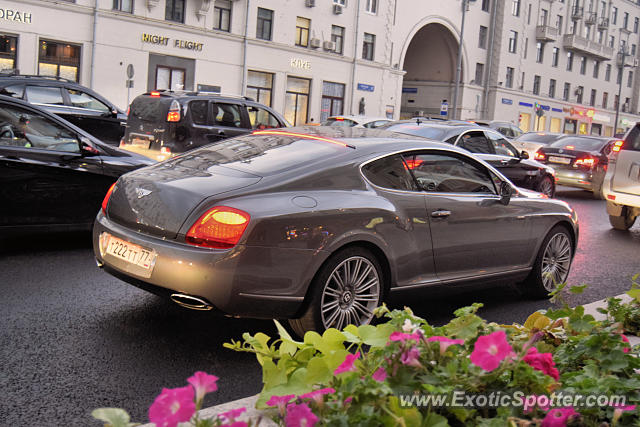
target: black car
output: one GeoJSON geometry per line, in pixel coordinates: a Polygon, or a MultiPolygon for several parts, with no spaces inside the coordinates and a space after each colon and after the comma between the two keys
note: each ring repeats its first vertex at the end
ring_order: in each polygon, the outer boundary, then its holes
{"type": "Polygon", "coordinates": [[[6,75],[0,74],[0,95],[4,95],[25,100],[30,103],[44,108],[48,111],[58,115],[106,143],[117,146],[124,134],[124,125],[127,119],[126,113],[117,108],[114,104],[92,90],[73,81],[57,77],[22,75],[6,75]]]}
{"type": "Polygon", "coordinates": [[[556,171],[557,184],[584,189],[592,192],[595,198],[602,199],[602,185],[608,166],[608,157],[611,153],[617,138],[607,137],[581,136],[574,135],[560,138],[546,146],[541,147],[535,154],[534,158],[540,162],[551,165],[556,171]]]}
{"type": "Polygon", "coordinates": [[[109,188],[124,173],[154,163],[147,158],[112,147],[98,140],[87,133],[57,116],[30,104],[10,97],[0,96],[0,237],[19,232],[45,230],[49,231],[90,230],[94,219],[109,188]]]}
{"type": "Polygon", "coordinates": [[[155,160],[164,160],[180,153],[231,137],[238,136],[254,130],[262,130],[287,126],[285,118],[270,108],[247,97],[237,97],[206,92],[153,91],[136,97],[131,104],[124,138],[120,147],[147,156],[155,160]]]}
{"type": "Polygon", "coordinates": [[[528,153],[521,153],[501,134],[491,129],[474,124],[457,121],[441,122],[429,121],[425,122],[419,119],[395,122],[380,128],[395,132],[420,136],[456,145],[473,153],[496,168],[517,186],[534,190],[551,197],[555,195],[555,174],[553,169],[529,158],[528,153]]]}

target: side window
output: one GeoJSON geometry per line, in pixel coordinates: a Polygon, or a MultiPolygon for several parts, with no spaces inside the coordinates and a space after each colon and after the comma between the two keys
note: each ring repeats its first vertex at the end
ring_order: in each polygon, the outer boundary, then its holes
{"type": "Polygon", "coordinates": [[[64,100],[62,94],[61,88],[57,87],[31,86],[26,86],[26,100],[31,103],[43,104],[60,105],[64,105],[64,100]]]}
{"type": "Polygon", "coordinates": [[[425,191],[431,192],[496,194],[494,183],[487,170],[479,164],[477,164],[470,159],[450,153],[440,152],[431,152],[429,153],[420,153],[406,154],[404,158],[421,188],[425,191]]]}
{"type": "Polygon", "coordinates": [[[239,128],[242,127],[242,122],[241,117],[240,106],[235,104],[215,103],[217,104],[213,104],[213,113],[214,121],[215,125],[229,127],[235,127],[239,128]]]}
{"type": "Polygon", "coordinates": [[[505,138],[500,135],[491,132],[487,132],[487,135],[494,149],[495,154],[514,157],[519,157],[519,153],[505,138]]]}
{"type": "Polygon", "coordinates": [[[625,139],[625,141],[621,148],[623,150],[640,151],[640,125],[636,124],[636,125],[628,134],[625,139]]]}
{"type": "Polygon", "coordinates": [[[457,145],[473,153],[484,153],[493,154],[493,151],[490,147],[489,142],[485,136],[483,131],[472,131],[464,134],[457,145]]]}
{"type": "Polygon", "coordinates": [[[105,104],[94,97],[86,93],[73,89],[66,89],[70,99],[71,105],[75,107],[99,111],[104,112],[111,112],[111,108],[105,104]]]}
{"type": "Polygon", "coordinates": [[[403,161],[402,156],[398,155],[392,155],[372,162],[364,166],[362,170],[367,179],[376,185],[384,188],[400,190],[416,190],[413,180],[403,161]]]}
{"type": "Polygon", "coordinates": [[[275,116],[265,109],[256,106],[252,106],[248,105],[247,108],[248,113],[252,129],[264,129],[275,128],[282,127],[275,116]]]}
{"type": "Polygon", "coordinates": [[[497,130],[504,135],[508,137],[514,137],[514,135],[510,127],[499,127],[497,130]]]}
{"type": "Polygon", "coordinates": [[[455,144],[456,140],[458,137],[458,135],[455,135],[445,140],[444,142],[451,144],[455,144]]]}
{"type": "Polygon", "coordinates": [[[207,119],[209,102],[206,100],[196,100],[190,102],[189,105],[190,112],[193,123],[197,125],[208,125],[207,119]]]}
{"type": "Polygon", "coordinates": [[[18,107],[0,104],[0,145],[5,146],[9,146],[61,151],[67,152],[80,153],[79,142],[76,135],[60,125],[45,117],[37,113],[24,109],[18,107]]]}
{"type": "Polygon", "coordinates": [[[2,95],[9,96],[22,99],[24,95],[24,91],[25,89],[24,85],[12,85],[4,87],[0,90],[0,94],[2,95]]]}

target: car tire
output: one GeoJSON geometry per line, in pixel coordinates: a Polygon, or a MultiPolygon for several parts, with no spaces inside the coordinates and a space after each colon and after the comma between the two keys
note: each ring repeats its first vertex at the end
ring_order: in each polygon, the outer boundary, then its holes
{"type": "Polygon", "coordinates": [[[633,226],[636,218],[631,216],[631,212],[627,207],[623,207],[622,211],[620,216],[609,215],[609,221],[612,227],[617,230],[626,231],[633,226]]]}
{"type": "Polygon", "coordinates": [[[550,198],[553,198],[555,194],[555,184],[553,179],[550,176],[546,175],[537,183],[535,190],[546,195],[550,198]]]}
{"type": "Polygon", "coordinates": [[[547,235],[544,239],[534,262],[533,269],[523,284],[523,289],[524,293],[533,298],[544,298],[556,288],[557,284],[565,282],[568,276],[573,256],[573,239],[569,231],[563,225],[556,225],[547,235]]]}
{"type": "Polygon", "coordinates": [[[321,267],[310,285],[308,305],[301,317],[294,319],[289,319],[289,325],[300,338],[308,331],[315,331],[321,333],[325,330],[332,327],[341,330],[350,323],[359,325],[370,323],[373,318],[373,310],[381,303],[384,292],[384,278],[380,264],[376,256],[366,249],[361,247],[348,247],[333,254],[321,267]]]}

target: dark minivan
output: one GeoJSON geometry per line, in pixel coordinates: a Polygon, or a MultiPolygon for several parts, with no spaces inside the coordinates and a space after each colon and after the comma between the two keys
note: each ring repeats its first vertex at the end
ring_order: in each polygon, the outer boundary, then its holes
{"type": "Polygon", "coordinates": [[[189,92],[153,91],[136,97],[131,104],[124,137],[121,143],[122,148],[142,154],[159,161],[201,146],[257,130],[284,127],[288,125],[284,117],[268,107],[245,97],[237,97],[206,92],[189,92]]]}

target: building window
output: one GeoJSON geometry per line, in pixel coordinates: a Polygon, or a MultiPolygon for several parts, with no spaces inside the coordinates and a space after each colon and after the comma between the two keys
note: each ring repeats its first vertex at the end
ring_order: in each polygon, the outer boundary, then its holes
{"type": "Polygon", "coordinates": [[[559,57],[559,49],[558,47],[554,47],[552,51],[552,66],[554,67],[558,67],[559,57]]]}
{"type": "Polygon", "coordinates": [[[634,19],[633,32],[637,34],[639,32],[640,18],[636,17],[634,19]]]}
{"type": "Polygon", "coordinates": [[[274,77],[273,73],[268,73],[248,70],[247,79],[247,96],[267,106],[271,106],[272,100],[273,81],[274,77]]]}
{"type": "Polygon", "coordinates": [[[534,77],[533,86],[533,94],[535,95],[539,95],[540,91],[540,86],[541,78],[539,75],[535,75],[534,77]]]}
{"type": "Polygon", "coordinates": [[[612,34],[612,36],[610,36],[609,41],[609,47],[613,48],[615,44],[615,38],[612,34]]]}
{"type": "Polygon", "coordinates": [[[541,9],[540,14],[539,21],[539,25],[546,26],[548,22],[548,10],[546,9],[541,9]]]}
{"type": "Polygon", "coordinates": [[[582,86],[578,86],[576,93],[576,102],[580,104],[583,102],[583,97],[584,87],[582,86]]]}
{"type": "Polygon", "coordinates": [[[377,14],[377,10],[378,0],[366,0],[366,4],[365,9],[366,11],[373,14],[377,14]]]}
{"type": "Polygon", "coordinates": [[[632,87],[633,79],[633,71],[629,71],[628,74],[627,87],[630,88],[632,87]]]}
{"type": "Polygon", "coordinates": [[[272,36],[273,14],[272,10],[262,8],[258,8],[256,38],[264,40],[271,40],[272,36]]]}
{"type": "Polygon", "coordinates": [[[619,67],[617,70],[616,84],[620,85],[622,81],[622,71],[619,67]]]}
{"type": "Polygon", "coordinates": [[[364,59],[374,61],[375,39],[375,35],[368,33],[364,33],[364,35],[362,57],[364,59]]]}
{"type": "Polygon", "coordinates": [[[604,30],[598,30],[598,42],[599,44],[603,44],[604,38],[604,30]]]}
{"type": "Polygon", "coordinates": [[[511,29],[510,33],[508,47],[508,51],[511,53],[515,53],[517,48],[517,41],[518,33],[515,31],[513,31],[511,29]]]}
{"type": "Polygon", "coordinates": [[[121,11],[124,12],[133,13],[133,0],[113,0],[113,10],[121,11]]]}
{"type": "Polygon", "coordinates": [[[323,90],[321,102],[321,113],[320,122],[325,121],[330,116],[343,115],[344,102],[345,84],[329,82],[323,81],[323,90]]]}
{"type": "Polygon", "coordinates": [[[553,98],[555,97],[556,85],[556,80],[554,79],[550,79],[549,86],[549,92],[548,96],[551,98],[553,98]]]}
{"type": "Polygon", "coordinates": [[[572,71],[573,65],[573,59],[574,55],[573,52],[569,51],[567,54],[567,71],[572,71]]]}
{"type": "Polygon", "coordinates": [[[517,17],[520,16],[520,10],[521,0],[512,0],[512,15],[517,17]]]}
{"type": "Polygon", "coordinates": [[[524,70],[521,74],[520,87],[521,91],[524,87],[525,81],[525,73],[524,70]]]}
{"type": "Polygon", "coordinates": [[[608,99],[608,94],[607,92],[603,92],[602,103],[602,107],[603,109],[607,109],[608,99]]]}
{"type": "Polygon", "coordinates": [[[334,5],[335,4],[338,4],[344,6],[346,6],[346,0],[333,0],[334,5]]]}
{"type": "Polygon", "coordinates": [[[597,93],[596,89],[592,89],[591,92],[589,105],[591,106],[595,106],[596,101],[596,97],[597,93]]]}
{"type": "Polygon", "coordinates": [[[612,7],[611,12],[612,25],[613,24],[617,24],[618,8],[616,7],[612,7]]]}
{"type": "Polygon", "coordinates": [[[536,62],[539,63],[543,63],[544,49],[544,44],[541,42],[537,42],[536,47],[536,62]]]}
{"type": "Polygon", "coordinates": [[[77,45],[55,42],[41,39],[39,49],[39,55],[38,74],[52,76],[60,77],[75,81],[79,81],[79,72],[81,53],[81,46],[77,45]]]}
{"type": "Polygon", "coordinates": [[[563,95],[563,99],[564,101],[568,101],[569,100],[570,90],[570,83],[564,83],[563,95]]]}
{"type": "Polygon", "coordinates": [[[580,60],[580,74],[585,75],[586,73],[587,62],[587,58],[584,56],[582,56],[580,60]]]}
{"type": "Polygon", "coordinates": [[[482,0],[481,9],[482,11],[489,12],[490,2],[490,0],[482,0]]]}
{"type": "Polygon", "coordinates": [[[476,63],[475,73],[475,77],[474,81],[476,85],[481,85],[483,84],[484,70],[484,64],[480,63],[476,63]]]}
{"type": "Polygon", "coordinates": [[[632,44],[631,47],[631,56],[634,57],[635,57],[636,53],[636,48],[637,48],[636,44],[632,44]]]}
{"type": "Polygon", "coordinates": [[[625,102],[622,107],[622,111],[625,112],[629,112],[630,106],[630,99],[631,98],[627,97],[625,98],[625,102]]]}
{"type": "Polygon", "coordinates": [[[13,36],[5,35],[0,35],[0,70],[7,69],[15,69],[17,52],[17,37],[13,36]]]}
{"type": "Polygon", "coordinates": [[[513,86],[514,70],[515,69],[511,67],[507,67],[505,82],[505,86],[508,88],[512,88],[513,86]]]}
{"type": "Polygon", "coordinates": [[[217,0],[214,9],[214,21],[213,28],[217,30],[223,31],[230,32],[231,12],[231,1],[223,1],[217,0]]]}
{"type": "Polygon", "coordinates": [[[618,109],[619,100],[619,96],[616,94],[614,97],[613,109],[616,110],[618,109]]]}
{"type": "Polygon", "coordinates": [[[310,19],[305,18],[301,17],[297,17],[296,24],[296,35],[295,44],[296,46],[307,47],[309,42],[310,19]]]}
{"type": "Polygon", "coordinates": [[[184,21],[184,10],[185,0],[166,0],[165,13],[165,20],[183,23],[184,21]]]}
{"type": "Polygon", "coordinates": [[[185,85],[185,78],[186,70],[182,68],[177,68],[157,65],[156,69],[155,90],[170,90],[174,91],[179,90],[183,90],[185,85]]]}
{"type": "Polygon", "coordinates": [[[629,13],[627,12],[625,12],[623,16],[623,21],[622,26],[624,29],[628,29],[629,21],[629,13]]]}
{"type": "Polygon", "coordinates": [[[312,80],[294,77],[287,77],[287,87],[285,99],[285,108],[284,115],[288,122],[295,126],[298,125],[302,125],[307,122],[308,114],[308,105],[311,81],[312,80]]]}
{"type": "Polygon", "coordinates": [[[527,58],[528,52],[528,38],[525,38],[524,40],[523,47],[524,45],[523,58],[525,59],[527,58]]]}
{"type": "Polygon", "coordinates": [[[479,40],[478,47],[484,49],[486,49],[487,41],[487,36],[488,28],[484,26],[480,26],[479,33],[479,40]]]}
{"type": "Polygon", "coordinates": [[[611,75],[611,71],[612,67],[611,64],[607,64],[605,72],[605,81],[609,82],[610,80],[611,75]]]}
{"type": "Polygon", "coordinates": [[[556,22],[556,27],[560,35],[562,34],[563,20],[563,16],[561,15],[557,15],[556,22]]]}
{"type": "Polygon", "coordinates": [[[331,40],[335,44],[335,48],[334,52],[339,54],[343,54],[344,44],[344,40],[345,28],[340,26],[332,25],[332,29],[331,40]]]}

